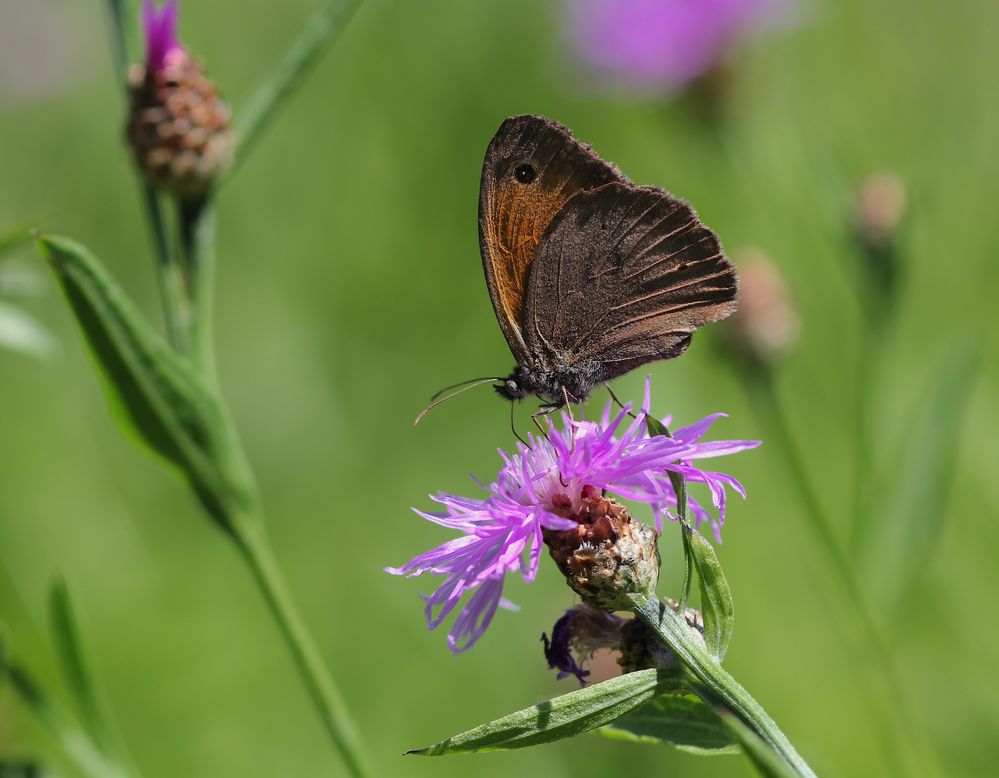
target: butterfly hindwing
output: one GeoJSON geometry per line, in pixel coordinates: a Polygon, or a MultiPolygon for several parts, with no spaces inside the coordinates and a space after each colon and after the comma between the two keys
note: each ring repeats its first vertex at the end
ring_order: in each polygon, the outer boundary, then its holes
{"type": "Polygon", "coordinates": [[[480,247],[488,288],[499,324],[519,364],[530,364],[532,357],[523,340],[523,321],[527,280],[540,240],[552,221],[570,199],[579,193],[613,182],[627,182],[623,176],[588,147],[573,138],[570,131],[560,124],[544,117],[525,115],[506,119],[492,140],[485,155],[480,189],[479,220],[480,247]]]}
{"type": "Polygon", "coordinates": [[[595,382],[610,380],[648,362],[678,356],[689,344],[692,333],[700,326],[726,317],[736,308],[737,284],[735,272],[722,250],[716,235],[701,223],[691,206],[659,189],[612,182],[597,189],[579,193],[566,203],[542,236],[529,274],[524,312],[524,343],[543,370],[560,371],[587,367],[595,382]]]}

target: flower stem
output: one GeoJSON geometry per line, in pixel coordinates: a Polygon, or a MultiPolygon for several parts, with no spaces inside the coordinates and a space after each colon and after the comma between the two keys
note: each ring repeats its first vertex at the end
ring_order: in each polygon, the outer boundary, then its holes
{"type": "MultiPolygon", "coordinates": [[[[935,760],[910,713],[904,685],[900,679],[894,656],[889,649],[870,604],[860,588],[854,570],[832,531],[832,523],[812,485],[803,463],[804,459],[797,447],[781,407],[770,370],[762,366],[750,374],[747,384],[756,413],[775,441],[809,520],[807,524],[825,555],[827,561],[837,576],[866,638],[866,642],[881,669],[880,677],[891,699],[889,707],[895,714],[896,723],[909,743],[926,753],[914,775],[929,770],[927,764],[933,765],[935,760]]],[[[906,773],[900,766],[907,761],[911,764],[916,760],[913,749],[894,741],[891,751],[896,770],[906,773]]],[[[867,684],[863,684],[866,694],[869,690],[867,684]]]]}
{"type": "Polygon", "coordinates": [[[294,658],[311,697],[322,718],[323,723],[352,776],[362,778],[372,774],[363,755],[358,734],[344,702],[314,643],[297,611],[283,576],[270,548],[261,522],[247,521],[239,524],[240,528],[235,534],[238,546],[251,569],[262,593],[294,658]]]}
{"type": "Polygon", "coordinates": [[[676,656],[692,680],[696,691],[709,705],[719,706],[734,713],[747,725],[801,778],[815,778],[815,774],[773,720],[753,697],[697,643],[683,617],[653,597],[646,595],[630,595],[636,615],[651,628],[676,656]]]}
{"type": "Polygon", "coordinates": [[[177,204],[179,235],[179,264],[182,270],[185,296],[190,303],[190,315],[185,323],[185,339],[189,345],[191,359],[195,367],[210,386],[217,387],[216,366],[213,339],[212,315],[215,263],[215,229],[214,206],[210,196],[196,201],[178,200],[177,204]]]}
{"type": "Polygon", "coordinates": [[[236,127],[238,142],[235,159],[226,176],[233,172],[245,158],[266,127],[316,63],[323,50],[337,39],[360,5],[362,0],[326,0],[324,5],[305,26],[280,63],[274,67],[244,108],[239,113],[236,127]]]}
{"type": "Polygon", "coordinates": [[[871,466],[869,447],[870,438],[868,431],[871,414],[871,392],[877,381],[877,370],[882,350],[881,345],[883,336],[879,322],[875,322],[869,330],[861,335],[860,352],[856,384],[854,440],[854,456],[852,522],[849,547],[855,552],[860,549],[864,536],[866,513],[866,491],[867,475],[871,466]]]}

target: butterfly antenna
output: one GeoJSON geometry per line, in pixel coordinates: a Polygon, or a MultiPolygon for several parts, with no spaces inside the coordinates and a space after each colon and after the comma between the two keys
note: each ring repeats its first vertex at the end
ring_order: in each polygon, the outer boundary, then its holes
{"type": "Polygon", "coordinates": [[[435,394],[433,400],[416,418],[413,423],[415,427],[431,410],[458,395],[475,387],[486,383],[490,383],[500,379],[489,377],[491,378],[473,379],[472,383],[466,382],[461,382],[467,385],[458,384],[454,385],[463,387],[441,397],[441,393],[455,387],[448,387],[435,394]]]}
{"type": "MultiPolygon", "coordinates": [[[[478,382],[480,383],[488,381],[500,381],[504,379],[497,377],[480,377],[482,378],[471,379],[459,382],[455,384],[444,387],[440,389],[431,396],[430,400],[433,401],[437,400],[444,393],[454,389],[478,382]]],[[[470,385],[468,388],[472,388],[470,385]]]]}

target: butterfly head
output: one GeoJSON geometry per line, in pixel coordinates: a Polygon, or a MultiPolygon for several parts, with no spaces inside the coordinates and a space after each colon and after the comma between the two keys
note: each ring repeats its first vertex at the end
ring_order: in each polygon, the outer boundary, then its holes
{"type": "Polygon", "coordinates": [[[518,380],[516,371],[493,388],[501,396],[511,401],[521,400],[529,394],[529,393],[518,380]]]}

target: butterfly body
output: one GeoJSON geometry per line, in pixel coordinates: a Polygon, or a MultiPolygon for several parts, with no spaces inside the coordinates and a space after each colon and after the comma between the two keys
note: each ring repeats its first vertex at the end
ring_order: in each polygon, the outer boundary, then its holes
{"type": "Polygon", "coordinates": [[[487,149],[483,167],[479,211],[480,246],[487,283],[497,318],[518,366],[496,389],[501,396],[514,401],[533,394],[554,407],[572,399],[584,401],[594,388],[648,362],[677,357],[688,347],[694,329],[734,312],[738,288],[735,275],[714,233],[702,224],[690,206],[657,187],[636,186],[558,123],[540,116],[518,116],[505,120],[487,149]]]}

